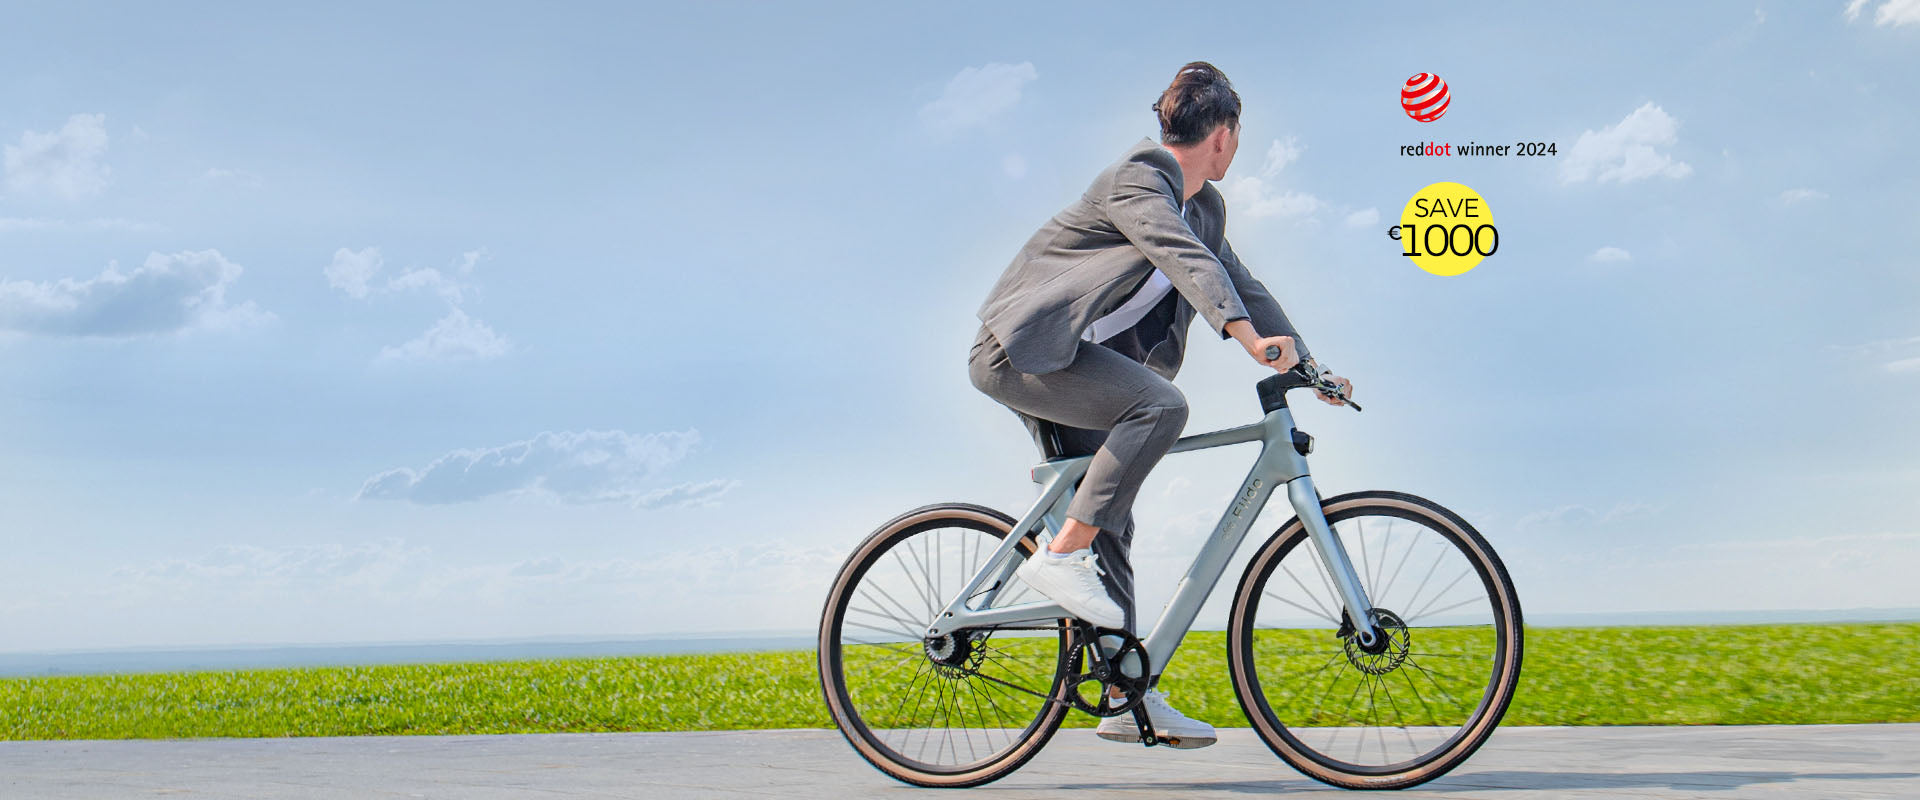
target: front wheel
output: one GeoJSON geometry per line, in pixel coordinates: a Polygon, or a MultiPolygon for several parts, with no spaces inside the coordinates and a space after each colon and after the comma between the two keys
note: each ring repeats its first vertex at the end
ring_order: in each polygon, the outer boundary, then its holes
{"type": "Polygon", "coordinates": [[[1404,493],[1371,490],[1322,500],[1323,514],[1351,560],[1385,637],[1369,648],[1361,645],[1300,518],[1291,519],[1256,552],[1240,581],[1231,614],[1228,641],[1231,680],[1242,707],[1258,735],[1285,762],[1318,781],[1349,789],[1401,789],[1441,776],[1468,758],[1495,729],[1517,688],[1522,656],[1522,616],[1513,583],[1493,549],[1466,521],[1436,503],[1404,493]]]}
{"type": "MultiPolygon", "coordinates": [[[[915,785],[953,787],[980,785],[1008,774],[1029,760],[1060,726],[1068,706],[1065,668],[1073,635],[1064,620],[1033,627],[959,630],[933,640],[923,637],[934,618],[985,564],[1010,533],[1015,520],[987,507],[945,503],[912,510],[879,527],[854,551],[840,571],[824,606],[818,642],[819,672],[828,709],[838,728],[861,756],[886,774],[915,785]]],[[[994,594],[985,607],[1002,607],[1041,599],[1029,586],[1009,574],[1006,585],[987,587],[994,594]]],[[[1015,543],[1015,558],[1029,556],[1037,545],[1030,534],[1015,543]]]]}

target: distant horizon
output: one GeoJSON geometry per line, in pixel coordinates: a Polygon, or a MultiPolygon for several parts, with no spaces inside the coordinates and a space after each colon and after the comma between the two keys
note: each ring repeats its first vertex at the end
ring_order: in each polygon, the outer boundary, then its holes
{"type": "MultiPolygon", "coordinates": [[[[673,655],[801,649],[816,638],[813,631],[742,631],[694,633],[375,642],[246,644],[185,647],[136,647],[65,651],[0,651],[0,679],[98,674],[379,665],[535,659],[673,655]]],[[[1525,619],[1529,628],[1576,627],[1642,627],[1771,624],[1824,624],[1920,622],[1920,607],[1750,611],[1694,611],[1548,614],[1525,619]]],[[[1218,631],[1211,627],[1195,627],[1195,631],[1218,631]]]]}

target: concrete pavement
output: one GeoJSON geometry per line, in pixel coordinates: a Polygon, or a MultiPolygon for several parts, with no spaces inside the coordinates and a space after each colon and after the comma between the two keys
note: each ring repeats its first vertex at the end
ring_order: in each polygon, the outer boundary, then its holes
{"type": "MultiPolygon", "coordinates": [[[[1065,729],[1023,769],[994,784],[955,793],[900,785],[871,768],[832,730],[667,733],[27,742],[0,742],[0,798],[117,798],[159,795],[214,798],[570,798],[911,797],[1040,798],[1079,788],[1098,792],[1088,796],[1216,798],[1272,793],[1305,798],[1353,795],[1309,780],[1280,762],[1246,729],[1223,730],[1220,744],[1200,750],[1149,749],[1097,740],[1089,729],[1065,729]]],[[[1920,798],[1920,724],[1893,725],[1673,727],[1502,727],[1468,762],[1445,777],[1393,796],[1400,798],[1744,798],[1749,797],[1920,798]]]]}

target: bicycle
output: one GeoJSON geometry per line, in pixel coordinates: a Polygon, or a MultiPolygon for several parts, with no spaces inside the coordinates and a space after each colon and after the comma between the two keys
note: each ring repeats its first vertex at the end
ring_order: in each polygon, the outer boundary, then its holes
{"type": "Polygon", "coordinates": [[[1052,429],[1043,427],[1043,461],[1030,472],[1041,494],[1020,519],[971,503],[930,504],[899,515],[869,535],[842,565],[824,606],[819,634],[819,674],[829,713],[854,750],[881,771],[910,785],[972,787],[1004,777],[1038,753],[1073,707],[1100,717],[1131,713],[1146,746],[1160,745],[1141,705],[1147,688],[1171,658],[1273,491],[1282,485],[1296,514],[1255,551],[1236,587],[1227,629],[1229,680],[1255,733],[1281,760],[1315,780],[1351,789],[1402,789],[1440,777],[1472,755],[1498,725],[1518,685],[1523,644],[1522,615],[1511,579],[1492,547],[1462,517],[1427,499],[1394,491],[1363,491],[1322,499],[1306,467],[1314,438],[1295,427],[1285,392],[1305,387],[1349,401],[1314,365],[1302,364],[1257,383],[1264,415],[1258,423],[1179,438],[1170,454],[1257,441],[1261,453],[1146,638],[1081,622],[1013,577],[1019,563],[1062,527],[1067,505],[1092,456],[1063,456],[1052,429]]]}

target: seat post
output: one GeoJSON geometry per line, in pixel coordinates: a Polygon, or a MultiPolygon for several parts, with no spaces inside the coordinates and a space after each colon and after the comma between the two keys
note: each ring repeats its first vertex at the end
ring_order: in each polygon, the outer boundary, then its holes
{"type": "Polygon", "coordinates": [[[1047,460],[1051,460],[1065,457],[1065,449],[1063,440],[1060,436],[1059,427],[1056,423],[1048,420],[1038,420],[1039,436],[1043,457],[1047,460]]]}

